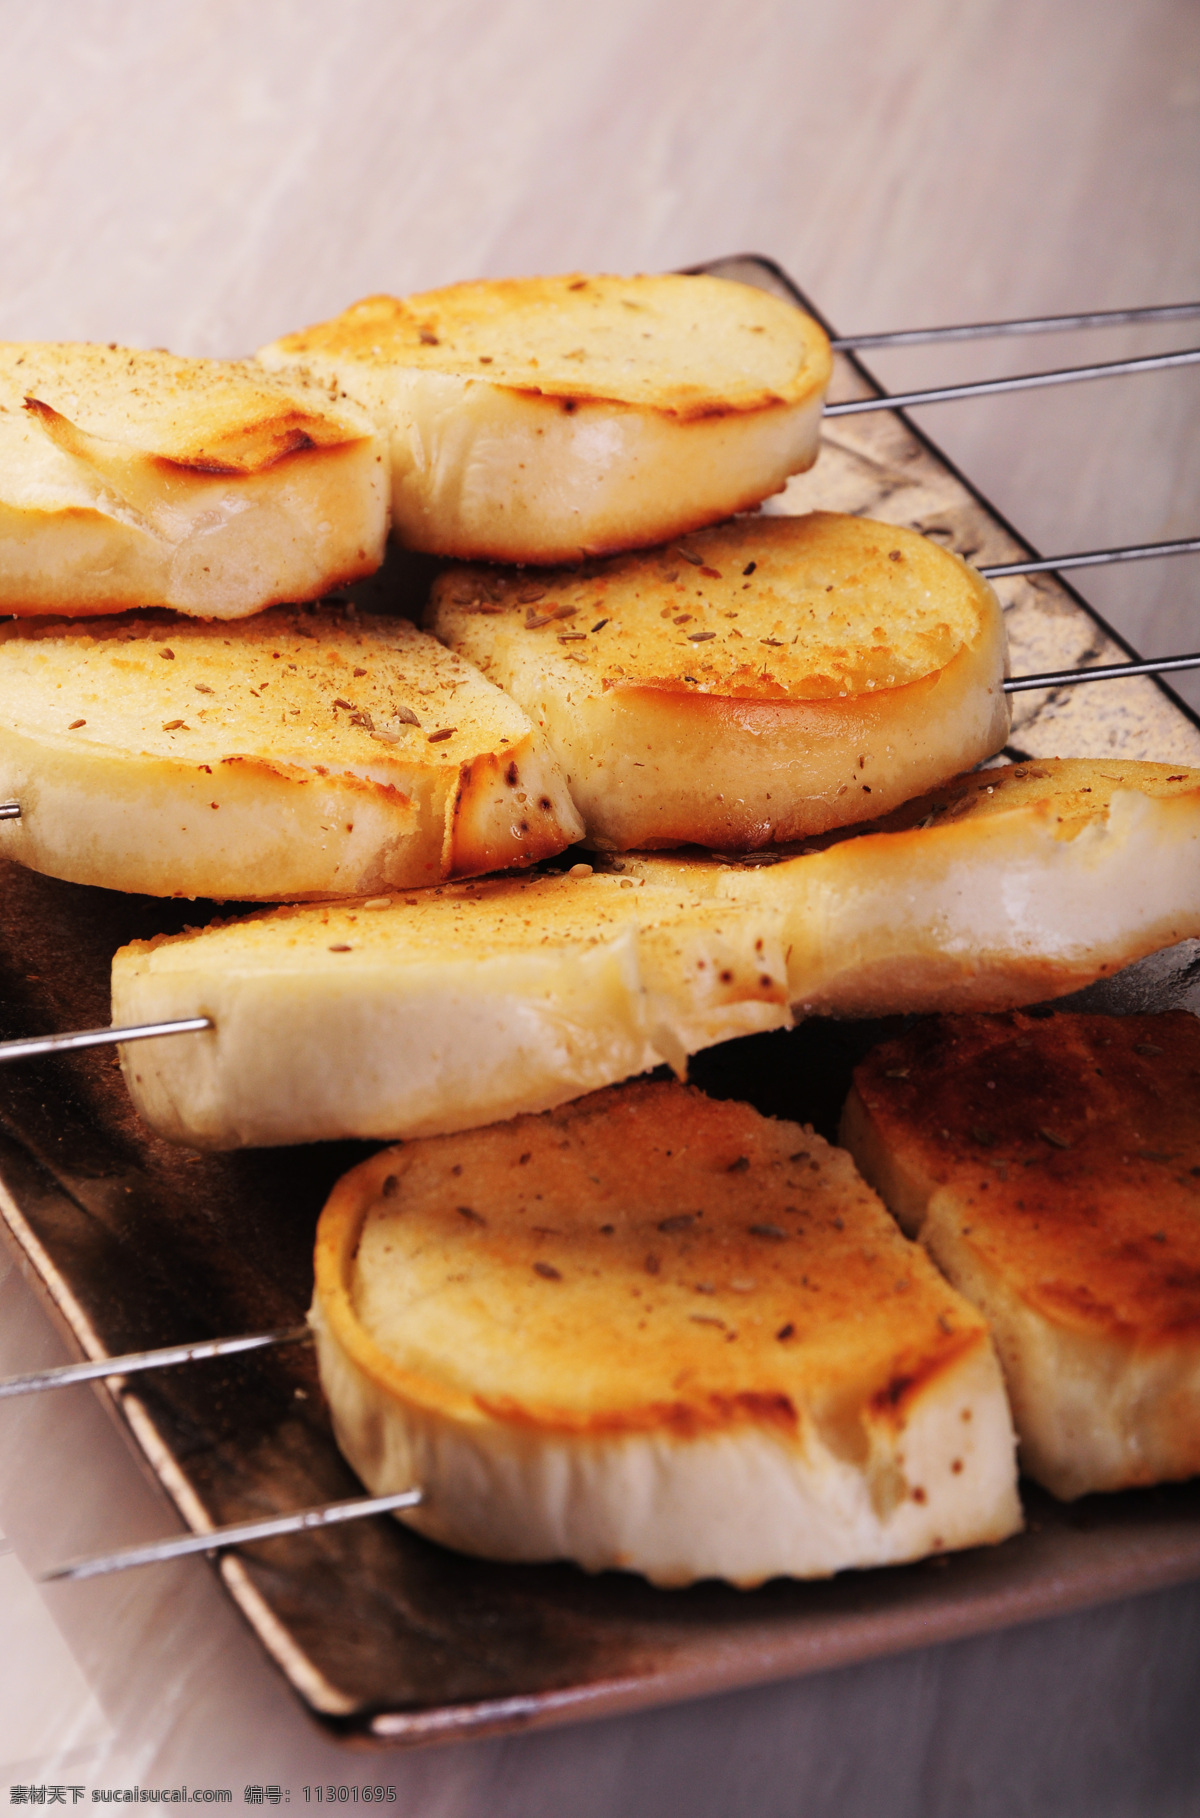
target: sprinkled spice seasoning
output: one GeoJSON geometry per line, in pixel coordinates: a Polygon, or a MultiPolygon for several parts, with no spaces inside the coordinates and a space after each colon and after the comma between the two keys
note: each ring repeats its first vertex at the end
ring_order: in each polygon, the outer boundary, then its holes
{"type": "Polygon", "coordinates": [[[569,619],[577,614],[578,607],[562,604],[546,612],[540,612],[532,606],[527,611],[525,621],[525,629],[538,629],[553,622],[569,619]]]}
{"type": "Polygon", "coordinates": [[[1054,1147],[1065,1150],[1072,1147],[1071,1141],[1046,1127],[1038,1127],[1038,1134],[1054,1147]]]}

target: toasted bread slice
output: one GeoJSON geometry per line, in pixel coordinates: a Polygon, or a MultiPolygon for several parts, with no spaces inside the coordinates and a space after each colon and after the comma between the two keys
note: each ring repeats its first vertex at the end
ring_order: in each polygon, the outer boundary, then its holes
{"type": "Polygon", "coordinates": [[[916,1233],[946,1275],[987,1317],[1004,1367],[1026,1471],[1060,1498],[1184,1477],[1200,1472],[1200,1022],[1188,1012],[1150,1016],[1081,1016],[936,1019],[877,1049],[858,1070],[843,1119],[842,1138],[905,1228],[916,1233]]]}
{"type": "Polygon", "coordinates": [[[313,1313],[323,1382],[341,1449],[372,1492],[420,1485],[425,1500],[403,1520],[465,1552],[509,1560],[573,1559],[590,1570],[624,1567],[667,1587],[715,1575],[749,1587],[778,1574],[807,1578],[1005,1538],[1020,1526],[1010,1419],[987,1326],[902,1236],[844,1155],[807,1130],[673,1084],[645,1083],[602,1092],[556,1112],[382,1152],[339,1182],[318,1225],[313,1313]]]}
{"type": "Polygon", "coordinates": [[[869,828],[836,834],[770,865],[685,855],[630,855],[619,861],[624,873],[726,900],[779,907],[785,917],[789,988],[796,1013],[863,1016],[944,1010],[1000,1010],[1035,1003],[1079,989],[1164,946],[1200,934],[1200,772],[1152,763],[1052,759],[986,768],[917,799],[869,828]]]}
{"type": "Polygon", "coordinates": [[[408,1137],[453,1131],[553,1105],[666,1062],[681,1068],[688,1053],[730,1037],[789,1023],[778,917],[607,878],[565,876],[498,879],[352,904],[292,909],[122,948],[113,962],[113,1019],[119,1025],[206,1013],[216,1024],[212,1033],[141,1042],[121,1054],[126,1080],[139,1111],[163,1135],[202,1147],[279,1144],[337,1137],[408,1137]]]}
{"type": "Polygon", "coordinates": [[[271,376],[260,367],[85,344],[0,343],[0,611],[22,615],[95,615],[155,604],[205,618],[234,619],[280,602],[310,599],[380,566],[387,529],[387,449],[366,413],[344,396],[310,383],[301,375],[271,376]]]}
{"type": "Polygon", "coordinates": [[[257,356],[272,369],[300,366],[362,398],[391,442],[393,528],[408,547],[461,558],[544,564],[653,544],[756,504],[814,461],[832,356],[819,325],[792,306],[754,288],[708,277],[566,277],[466,283],[404,299],[370,297],[333,320],[276,342],[257,356]]]}
{"type": "Polygon", "coordinates": [[[582,831],[556,763],[521,709],[470,666],[404,620],[357,615],[351,606],[275,609],[235,627],[140,614],[89,621],[16,621],[0,627],[0,793],[20,801],[21,819],[0,824],[0,850],[32,868],[73,881],[162,896],[273,900],[346,895],[525,864],[558,851],[582,831]]]}
{"type": "Polygon", "coordinates": [[[1010,713],[1002,687],[1007,646],[1000,607],[990,586],[957,557],[915,533],[853,517],[818,514],[735,521],[667,549],[539,578],[452,569],[434,583],[430,628],[514,695],[544,729],[565,770],[591,840],[603,850],[699,844],[744,851],[872,818],[996,751],[1006,739],[1010,713]]]}

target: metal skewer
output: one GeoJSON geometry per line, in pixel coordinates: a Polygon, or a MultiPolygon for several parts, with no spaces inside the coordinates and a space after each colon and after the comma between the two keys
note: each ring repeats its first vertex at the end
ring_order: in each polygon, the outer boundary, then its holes
{"type": "Polygon", "coordinates": [[[978,572],[988,579],[1026,575],[1045,572],[1058,572],[1087,567],[1200,552],[1200,537],[1150,544],[1134,545],[1046,558],[1039,558],[979,568],[978,572]]]}
{"type": "Polygon", "coordinates": [[[1167,305],[1034,317],[910,330],[831,337],[832,349],[839,351],[961,341],[1035,333],[1108,327],[1189,319],[1200,316],[1200,301],[1167,305]]]}
{"type": "Polygon", "coordinates": [[[40,1583],[88,1578],[268,1538],[316,1529],[419,1505],[424,1495],[418,1487],[404,1491],[377,1497],[358,1498],[321,1505],[286,1515],[217,1527],[205,1533],[174,1536],[164,1540],[125,1547],[108,1554],[78,1559],[38,1575],[40,1583]]]}
{"type": "Polygon", "coordinates": [[[1006,679],[1002,687],[1007,694],[1043,688],[1067,686],[1102,680],[1119,679],[1200,668],[1200,652],[1164,658],[1082,668],[1006,679]]]}
{"type": "Polygon", "coordinates": [[[291,1344],[311,1339],[312,1331],[306,1324],[293,1327],[178,1345],[69,1364],[0,1379],[0,1399],[64,1386],[247,1352],[262,1348],[291,1344]]]}
{"type": "Polygon", "coordinates": [[[824,415],[831,418],[882,410],[914,407],[944,401],[1022,391],[1071,382],[1181,367],[1200,363],[1200,347],[1171,353],[1140,357],[1135,359],[1059,369],[1001,379],[977,381],[958,385],[826,404],[824,415]]]}
{"type": "Polygon", "coordinates": [[[215,1027],[207,1015],[119,1028],[99,1028],[43,1037],[21,1038],[0,1042],[0,1062],[92,1047],[109,1043],[121,1043],[180,1033],[201,1031],[215,1027]]]}

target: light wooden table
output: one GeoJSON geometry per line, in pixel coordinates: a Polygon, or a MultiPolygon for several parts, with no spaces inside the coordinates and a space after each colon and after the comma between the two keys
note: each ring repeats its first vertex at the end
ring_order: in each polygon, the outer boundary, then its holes
{"type": "MultiPolygon", "coordinates": [[[[30,8],[5,0],[5,108],[0,133],[0,335],[128,341],[186,352],[239,353],[373,290],[405,291],[469,276],[560,269],[664,269],[741,249],[780,259],[843,330],[1185,299],[1200,294],[1200,17],[1193,0],[615,0],[440,0],[195,0],[190,7],[93,0],[30,8]]],[[[8,1784],[230,1786],[277,1784],[301,1805],[306,1782],[394,1783],[398,1811],[446,1818],[896,1816],[1200,1812],[1200,1591],[1187,1590],[782,1686],[595,1726],[403,1757],[348,1755],[307,1722],[199,1561],[38,1595],[24,1568],[170,1529],[171,1520],[90,1390],[0,1408],[0,1523],[15,1549],[0,1561],[0,1804],[8,1784]]],[[[1200,527],[1200,371],[927,411],[926,427],[1024,532],[1048,551],[1193,533],[1200,527]]],[[[1147,651],[1200,646],[1200,569],[1187,559],[1093,576],[1083,590],[1147,651]]],[[[877,367],[894,386],[1189,344],[1200,327],[894,355],[877,367]]],[[[63,1353],[28,1289],[11,1268],[0,1283],[0,1371],[32,1367],[63,1353]]]]}

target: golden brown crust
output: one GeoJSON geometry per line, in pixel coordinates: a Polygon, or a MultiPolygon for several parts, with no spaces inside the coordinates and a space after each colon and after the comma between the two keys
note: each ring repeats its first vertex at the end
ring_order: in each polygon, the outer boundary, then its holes
{"type": "Polygon", "coordinates": [[[330,362],[352,361],[370,371],[400,367],[469,377],[500,387],[581,404],[593,402],[661,410],[685,421],[721,414],[761,411],[793,403],[828,384],[831,363],[827,339],[818,325],[796,308],[759,290],[719,279],[673,275],[629,277],[569,275],[465,283],[400,299],[382,295],[366,298],[330,321],[285,337],[270,350],[273,355],[323,368],[330,362]]]}
{"type": "Polygon", "coordinates": [[[384,1152],[344,1177],[321,1218],[316,1249],[316,1292],[327,1326],[361,1371],[392,1395],[467,1422],[493,1420],[548,1434],[666,1433],[684,1437],[752,1424],[798,1436],[811,1418],[844,1455],[866,1457],[872,1424],[895,1430],[934,1382],[987,1340],[985,1328],[896,1230],[844,1157],[811,1133],[680,1087],[647,1082],[603,1091],[554,1112],[384,1152]],[[410,1305],[389,1325],[388,1301],[372,1299],[382,1273],[372,1259],[395,1246],[405,1255],[410,1305]],[[522,1334],[515,1352],[503,1334],[522,1334]]]}
{"type": "Polygon", "coordinates": [[[1200,797],[1200,769],[1183,765],[1142,761],[1050,758],[1009,763],[954,777],[941,786],[916,798],[857,833],[902,833],[950,826],[965,820],[976,821],[1016,810],[1043,806],[1051,812],[1056,837],[1069,840],[1108,811],[1115,791],[1126,789],[1157,798],[1200,797]]]}
{"type": "Polygon", "coordinates": [[[996,617],[998,609],[990,586],[960,558],[916,532],[838,513],[814,512],[802,516],[737,519],[654,551],[630,553],[598,564],[529,576],[482,569],[449,570],[436,583],[431,609],[440,634],[468,640],[473,626],[497,648],[538,651],[541,661],[561,661],[565,653],[588,659],[579,686],[627,690],[642,688],[719,698],[733,715],[739,702],[820,703],[841,714],[870,711],[892,691],[936,678],[996,617]]]}
{"type": "Polygon", "coordinates": [[[79,343],[0,343],[0,407],[14,412],[25,408],[64,453],[87,457],[97,441],[113,444],[113,453],[139,454],[199,473],[242,476],[261,472],[290,454],[306,448],[328,448],[363,439],[371,430],[358,408],[293,375],[270,375],[256,364],[182,358],[167,353],[79,343]]]}
{"type": "Polygon", "coordinates": [[[201,763],[250,766],[295,780],[344,773],[348,785],[370,792],[408,786],[414,768],[442,773],[489,751],[498,731],[505,747],[523,742],[529,733],[526,717],[492,689],[470,691],[473,671],[404,620],[356,614],[354,609],[327,602],[319,612],[280,607],[233,627],[156,612],[106,618],[100,626],[69,620],[0,625],[0,694],[7,724],[85,747],[136,743],[138,756],[166,758],[190,769],[201,763]],[[455,720],[450,738],[435,736],[455,720]]]}

